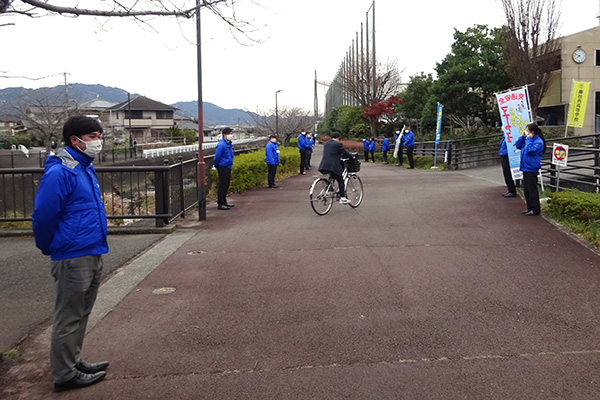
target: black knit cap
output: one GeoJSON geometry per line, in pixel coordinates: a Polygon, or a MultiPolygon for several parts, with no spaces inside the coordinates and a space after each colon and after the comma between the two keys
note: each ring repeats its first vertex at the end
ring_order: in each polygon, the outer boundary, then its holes
{"type": "Polygon", "coordinates": [[[63,139],[66,146],[71,146],[71,142],[70,140],[71,136],[76,136],[80,138],[84,135],[94,132],[98,132],[102,133],[103,130],[98,120],[93,118],[82,116],[74,116],[69,118],[63,127],[63,139]]]}

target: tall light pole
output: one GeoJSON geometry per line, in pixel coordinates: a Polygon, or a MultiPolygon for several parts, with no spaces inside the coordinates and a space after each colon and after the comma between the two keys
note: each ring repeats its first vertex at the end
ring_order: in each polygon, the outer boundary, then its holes
{"type": "Polygon", "coordinates": [[[277,90],[275,93],[275,101],[276,105],[275,109],[276,119],[276,126],[275,133],[278,140],[279,140],[278,120],[278,96],[277,96],[279,92],[284,91],[282,90],[277,90]]]}

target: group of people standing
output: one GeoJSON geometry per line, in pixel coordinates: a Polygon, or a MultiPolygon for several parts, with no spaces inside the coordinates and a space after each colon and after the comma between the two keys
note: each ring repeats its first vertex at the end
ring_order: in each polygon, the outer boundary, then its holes
{"type": "MultiPolygon", "coordinates": [[[[541,159],[546,147],[544,138],[541,130],[537,124],[533,123],[527,125],[525,130],[515,143],[515,147],[520,150],[520,164],[519,168],[523,175],[523,188],[524,196],[526,201],[527,209],[521,212],[526,216],[532,216],[539,215],[541,211],[539,195],[537,187],[538,174],[541,167],[541,159]]],[[[502,194],[505,198],[516,197],[516,186],[512,176],[505,136],[503,136],[500,145],[499,150],[504,178],[508,191],[502,194]]]]}
{"type": "MultiPolygon", "coordinates": [[[[403,150],[405,147],[409,166],[408,169],[414,169],[414,133],[411,131],[410,126],[404,126],[403,130],[396,130],[394,140],[394,158],[396,158],[399,166],[403,166],[403,150]]],[[[365,139],[362,140],[365,161],[375,162],[375,158],[376,144],[375,140],[372,136],[369,140],[365,139]]],[[[382,142],[381,149],[384,163],[389,164],[388,157],[388,153],[391,149],[389,139],[384,135],[382,142]]]]}
{"type": "Polygon", "coordinates": [[[312,154],[315,144],[315,140],[313,136],[308,132],[306,130],[302,129],[298,137],[298,144],[297,144],[300,154],[300,174],[306,174],[306,170],[311,170],[311,158],[312,154]]]}

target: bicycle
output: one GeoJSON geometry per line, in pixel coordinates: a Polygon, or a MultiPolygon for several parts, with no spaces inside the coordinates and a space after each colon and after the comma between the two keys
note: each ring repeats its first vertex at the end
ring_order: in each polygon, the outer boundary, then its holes
{"type": "MultiPolygon", "coordinates": [[[[321,216],[327,214],[332,207],[334,201],[338,201],[340,198],[337,182],[331,174],[318,177],[311,185],[309,193],[311,205],[315,213],[321,216]]],[[[359,207],[363,199],[363,184],[360,178],[356,173],[360,170],[360,162],[355,158],[353,159],[340,159],[344,164],[344,170],[342,175],[346,189],[346,196],[349,201],[348,205],[353,208],[359,207]]]]}

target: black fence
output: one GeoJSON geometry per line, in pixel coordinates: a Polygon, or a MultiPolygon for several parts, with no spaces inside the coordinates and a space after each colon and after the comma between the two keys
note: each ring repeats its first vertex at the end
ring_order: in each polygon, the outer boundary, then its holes
{"type": "MultiPolygon", "coordinates": [[[[542,182],[547,188],[556,191],[571,189],[576,189],[586,192],[600,192],[600,134],[570,137],[546,138],[546,150],[542,158],[542,182]],[[569,145],[568,166],[564,167],[558,167],[552,164],[552,152],[554,143],[569,145]]],[[[435,142],[421,142],[415,143],[415,155],[437,157],[436,163],[445,163],[452,169],[463,169],[487,166],[499,164],[498,148],[502,135],[492,135],[488,136],[439,142],[436,155],[435,148],[435,142]]]]}
{"type": "MultiPolygon", "coordinates": [[[[180,155],[174,164],[167,160],[161,165],[119,166],[109,166],[99,165],[95,167],[106,209],[107,217],[115,225],[126,225],[138,223],[141,221],[155,219],[155,227],[163,227],[182,215],[198,204],[198,154],[194,153],[185,160],[180,155]]],[[[44,168],[0,168],[0,223],[5,222],[31,221],[31,215],[33,211],[35,195],[44,172],[44,168]]],[[[234,147],[234,152],[238,154],[263,148],[264,138],[253,142],[248,142],[234,147]]],[[[204,156],[207,189],[212,185],[210,172],[213,161],[213,155],[204,156]]]]}

